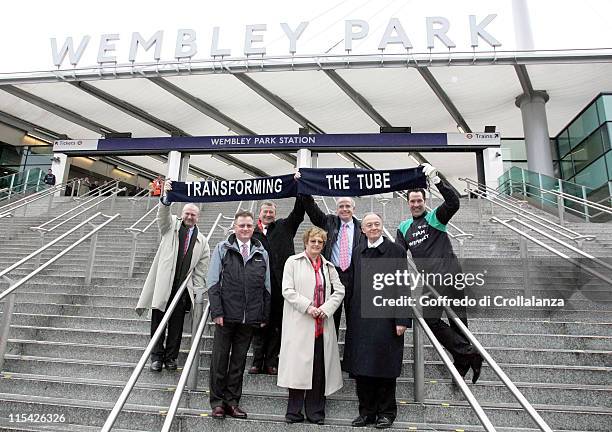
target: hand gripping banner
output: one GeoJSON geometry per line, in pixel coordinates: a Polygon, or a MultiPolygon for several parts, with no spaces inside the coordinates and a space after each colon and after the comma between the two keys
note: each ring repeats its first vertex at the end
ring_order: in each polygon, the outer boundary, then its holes
{"type": "Polygon", "coordinates": [[[172,189],[167,196],[168,202],[215,202],[249,200],[278,199],[295,197],[299,194],[306,195],[337,196],[360,196],[378,194],[402,190],[427,187],[426,178],[422,172],[422,167],[405,169],[376,171],[361,169],[343,169],[339,168],[329,169],[300,168],[301,178],[295,179],[293,174],[278,176],[236,180],[213,180],[197,182],[172,182],[172,189]]]}

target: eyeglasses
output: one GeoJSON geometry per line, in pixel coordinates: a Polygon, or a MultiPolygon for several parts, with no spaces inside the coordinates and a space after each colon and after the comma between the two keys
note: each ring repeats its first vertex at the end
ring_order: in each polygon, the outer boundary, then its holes
{"type": "Polygon", "coordinates": [[[324,241],[319,239],[309,239],[308,242],[311,243],[324,244],[324,241]]]}
{"type": "Polygon", "coordinates": [[[240,224],[235,226],[238,228],[244,229],[246,228],[250,229],[253,228],[254,225],[252,224],[240,224]]]}

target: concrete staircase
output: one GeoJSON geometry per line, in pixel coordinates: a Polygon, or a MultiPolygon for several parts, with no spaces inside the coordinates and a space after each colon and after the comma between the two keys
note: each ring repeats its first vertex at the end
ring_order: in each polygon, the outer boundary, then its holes
{"type": "MultiPolygon", "coordinates": [[[[99,430],[149,340],[149,321],[136,315],[133,309],[158,243],[155,227],[143,235],[138,245],[134,278],[127,278],[131,236],[123,231],[145,212],[143,201],[133,213],[131,201],[118,197],[115,209],[123,217],[100,234],[93,284],[84,287],[84,268],[87,258],[87,242],[20,289],[10,333],[9,350],[0,381],[0,430],[22,431],[53,430],[82,431],[99,430]],[[45,414],[63,415],[64,422],[55,423],[26,421],[45,414]],[[18,414],[25,414],[25,422],[10,421],[18,414]]],[[[552,274],[550,262],[533,259],[532,288],[536,293],[553,284],[566,295],[569,304],[562,310],[497,308],[493,311],[471,311],[470,329],[555,431],[610,431],[612,422],[612,307],[605,301],[594,303],[575,289],[576,271],[563,268],[552,274]]],[[[285,425],[286,391],[275,386],[275,377],[245,375],[242,405],[249,414],[248,421],[209,419],[208,372],[212,342],[209,331],[203,340],[198,390],[185,393],[182,408],[174,423],[174,430],[265,431],[353,430],[349,421],[358,414],[353,380],[345,378],[345,387],[328,399],[326,426],[285,425]]],[[[407,332],[404,365],[397,387],[399,411],[394,430],[482,430],[472,411],[429,343],[425,347],[426,404],[413,403],[412,354],[412,332],[407,332]]],[[[519,256],[518,236],[501,226],[477,221],[476,202],[462,199],[462,208],[453,221],[475,237],[465,243],[466,258],[489,258],[494,271],[487,280],[486,290],[505,295],[522,290],[522,265],[511,259],[519,256]]],[[[114,430],[151,431],[160,429],[180,372],[152,373],[145,369],[114,430]]],[[[486,364],[479,383],[470,387],[499,431],[534,431],[535,425],[486,364]]],[[[38,216],[0,220],[0,270],[39,247],[39,236],[26,228],[46,219],[38,216]]],[[[597,233],[597,239],[584,245],[586,249],[599,256],[607,256],[612,248],[612,224],[581,224],[571,227],[580,232],[597,233]]],[[[237,203],[203,204],[199,225],[207,231],[220,211],[231,217],[237,203]]],[[[386,224],[394,235],[397,223],[408,215],[404,202],[393,200],[385,206],[386,224]]],[[[357,215],[372,209],[382,212],[380,203],[365,198],[357,200],[357,215]]],[[[190,342],[190,325],[187,321],[179,363],[183,365],[190,342]]],[[[278,201],[278,216],[287,215],[293,204],[293,200],[278,201]]],[[[307,217],[296,237],[296,251],[303,251],[301,235],[310,224],[307,217]]],[[[534,245],[529,248],[533,257],[545,259],[551,255],[534,245]]],[[[223,230],[216,230],[210,242],[211,249],[223,236],[223,230]]],[[[13,272],[13,279],[32,270],[31,264],[13,272]]],[[[340,336],[340,347],[343,351],[344,324],[340,336]]],[[[62,249],[64,242],[45,256],[62,249]]],[[[495,215],[509,216],[496,210],[495,215]]],[[[610,294],[610,286],[602,291],[610,294]]]]}

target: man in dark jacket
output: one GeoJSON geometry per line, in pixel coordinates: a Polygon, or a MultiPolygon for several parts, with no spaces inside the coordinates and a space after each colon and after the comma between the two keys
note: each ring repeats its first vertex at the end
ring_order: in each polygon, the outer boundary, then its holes
{"type": "Polygon", "coordinates": [[[276,205],[270,201],[263,202],[260,207],[259,218],[255,227],[253,238],[259,240],[268,253],[270,265],[271,291],[271,311],[269,325],[255,331],[252,342],[253,350],[253,360],[252,365],[248,372],[252,374],[267,373],[271,375],[278,375],[278,359],[280,347],[284,301],[282,294],[282,281],[285,262],[290,256],[295,255],[294,238],[299,227],[304,218],[304,208],[302,204],[302,199],[298,197],[295,201],[294,208],[286,218],[276,219],[276,205]]]}
{"type": "MultiPolygon", "coordinates": [[[[351,197],[339,197],[336,202],[336,214],[325,214],[317,205],[312,196],[304,195],[302,199],[305,210],[314,225],[325,230],[328,237],[323,252],[323,256],[334,264],[339,275],[341,282],[347,291],[350,289],[349,284],[352,283],[353,266],[351,262],[353,250],[357,247],[361,234],[361,228],[360,221],[354,217],[355,203],[351,197]]],[[[337,334],[339,329],[342,311],[342,304],[333,315],[337,334]]]]}
{"type": "Polygon", "coordinates": [[[215,326],[210,374],[210,403],[213,410],[212,414],[213,418],[224,418],[226,414],[238,418],[246,418],[247,414],[238,406],[242,392],[242,383],[248,349],[254,329],[265,326],[270,317],[270,276],[268,255],[261,243],[253,238],[254,220],[252,213],[244,210],[236,214],[234,221],[234,233],[225,241],[218,243],[211,257],[207,281],[210,309],[215,326]]]}
{"type": "MultiPolygon", "coordinates": [[[[449,274],[456,275],[462,271],[446,231],[446,227],[453,215],[458,211],[460,203],[459,198],[453,190],[440,179],[435,168],[425,163],[422,169],[430,184],[435,184],[444,199],[444,203],[430,212],[425,209],[425,190],[408,191],[408,202],[412,217],[399,225],[395,242],[410,252],[418,270],[427,275],[449,274]]],[[[452,319],[450,326],[440,319],[444,308],[428,306],[423,308],[424,318],[438,340],[453,355],[455,368],[464,377],[471,367],[473,371],[472,382],[476,383],[480,375],[483,358],[463,335],[452,319]]],[[[433,287],[440,295],[455,299],[463,299],[465,292],[452,286],[438,285],[433,287]]],[[[467,328],[467,313],[465,307],[452,307],[467,328]]]]}
{"type": "Polygon", "coordinates": [[[43,179],[43,182],[48,185],[50,186],[54,186],[56,183],[56,176],[52,173],[52,169],[48,169],[48,172],[43,179]]]}
{"type": "Polygon", "coordinates": [[[375,213],[368,213],[362,218],[361,227],[365,236],[353,252],[352,260],[354,280],[345,294],[346,330],[343,369],[351,374],[356,380],[356,389],[359,402],[359,416],[353,420],[352,425],[359,428],[374,423],[378,429],[391,427],[397,415],[397,404],[395,396],[396,378],[401,375],[405,330],[412,325],[405,307],[381,306],[381,302],[374,301],[377,297],[398,298],[403,295],[410,296],[410,288],[405,286],[405,293],[396,286],[387,286],[382,290],[373,285],[376,275],[394,274],[408,270],[405,250],[382,235],[383,229],[383,219],[375,213]]]}

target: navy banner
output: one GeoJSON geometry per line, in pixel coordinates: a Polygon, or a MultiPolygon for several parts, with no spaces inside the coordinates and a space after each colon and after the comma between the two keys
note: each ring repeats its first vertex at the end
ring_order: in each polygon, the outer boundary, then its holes
{"type": "Polygon", "coordinates": [[[359,169],[318,169],[304,168],[300,169],[301,177],[296,180],[293,174],[279,176],[237,180],[214,180],[198,182],[172,182],[173,189],[168,194],[167,199],[171,202],[215,202],[249,200],[278,199],[294,197],[299,194],[308,195],[337,196],[360,196],[377,194],[409,189],[426,187],[426,180],[421,167],[407,169],[378,171],[359,169]]]}

